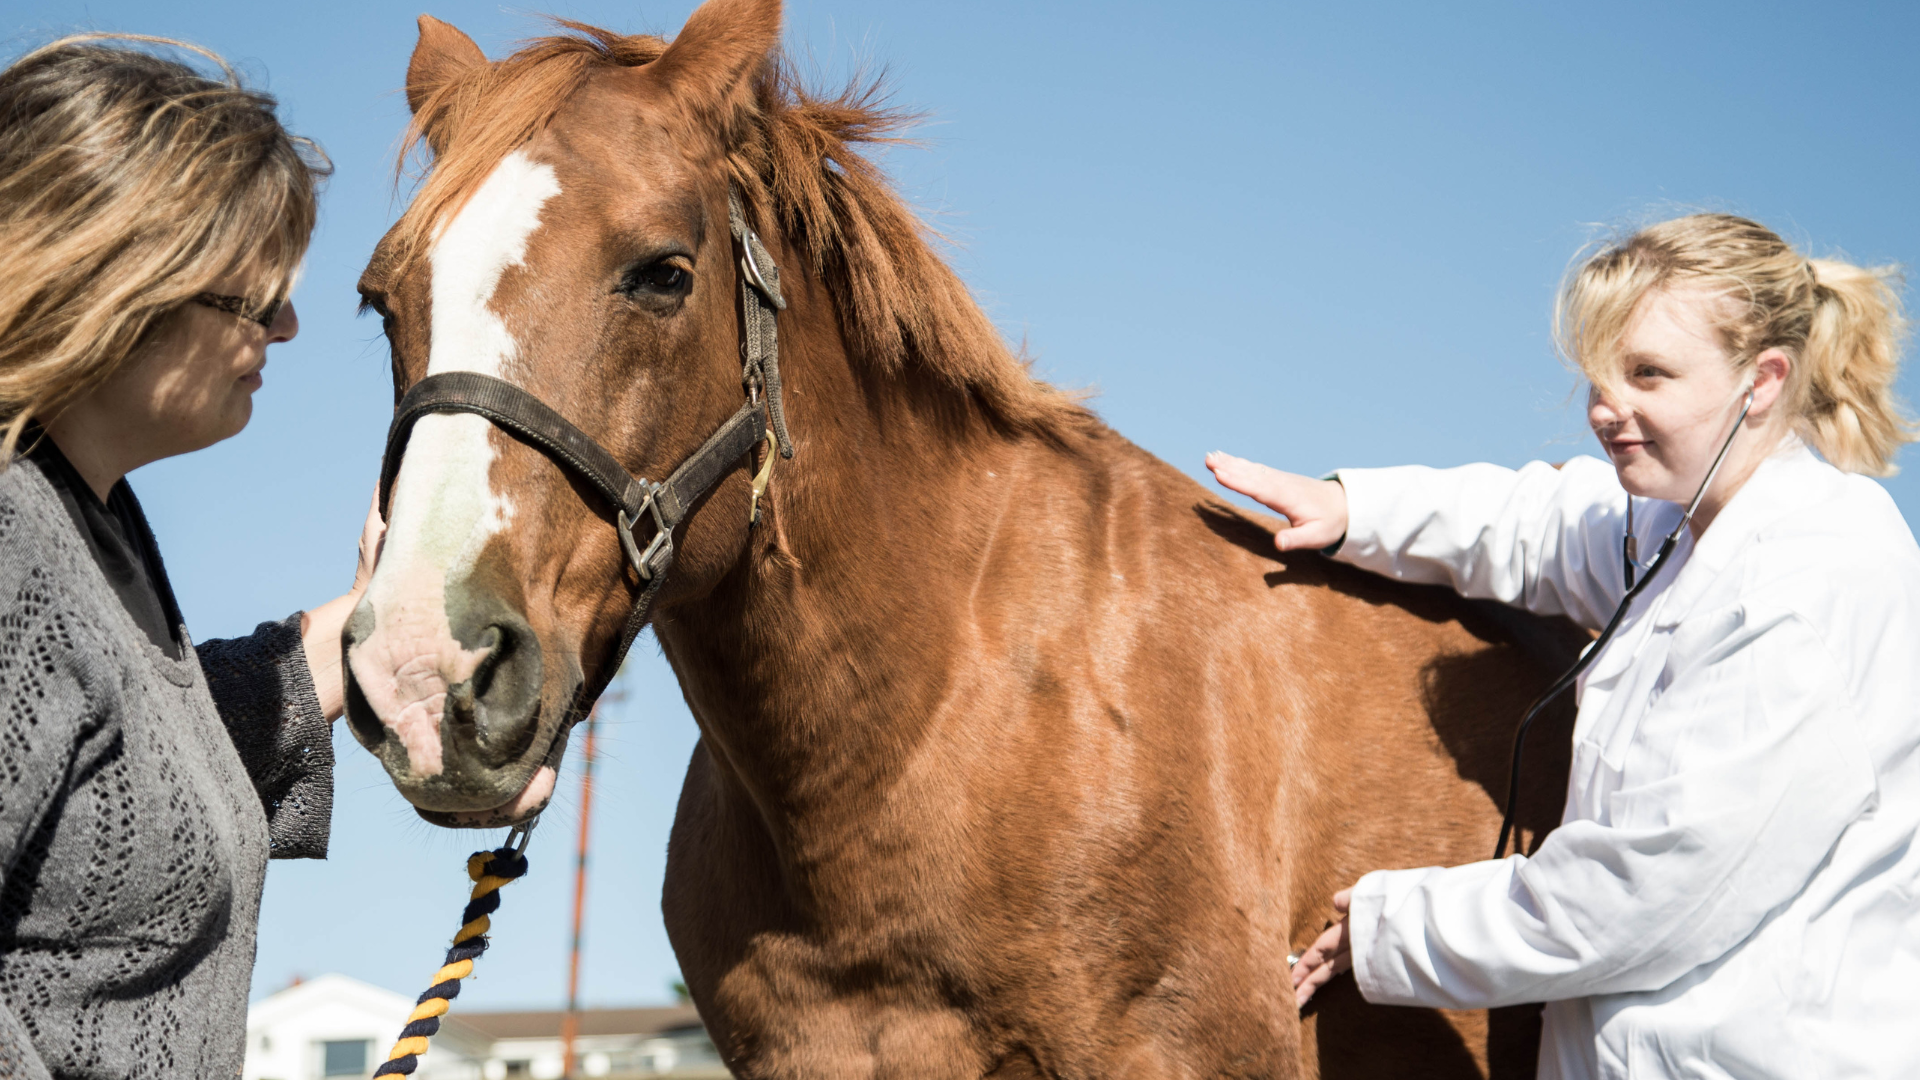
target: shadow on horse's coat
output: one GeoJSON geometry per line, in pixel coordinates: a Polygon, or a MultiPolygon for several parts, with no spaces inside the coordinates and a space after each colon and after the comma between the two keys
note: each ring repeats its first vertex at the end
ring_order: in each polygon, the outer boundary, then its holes
{"type": "MultiPolygon", "coordinates": [[[[742,402],[738,264],[726,215],[732,188],[781,270],[780,358],[795,456],[775,461],[760,526],[748,527],[750,454],[692,511],[652,624],[700,729],[671,839],[663,911],[687,984],[730,1068],[747,1077],[1346,1077],[1530,1074],[1537,1016],[1372,1008],[1341,979],[1298,1018],[1285,962],[1326,925],[1330,894],[1373,868],[1471,862],[1492,847],[1511,724],[1575,636],[1432,589],[1408,587],[1271,545],[1270,526],[1225,505],[1026,372],[861,149],[899,128],[868,89],[820,98],[799,87],[780,60],[777,0],[711,0],[672,43],[575,26],[491,64],[458,30],[424,17],[407,93],[434,169],[361,278],[392,342],[396,391],[441,371],[477,371],[516,383],[590,433],[636,475],[663,478],[742,402]]],[[[425,816],[446,824],[490,825],[534,812],[550,795],[571,696],[609,663],[638,581],[612,531],[612,509],[543,454],[472,415],[432,415],[416,425],[393,489],[388,547],[347,633],[351,727],[425,816]]],[[[1535,837],[1559,816],[1566,752],[1539,738],[1521,821],[1535,837]]]]}

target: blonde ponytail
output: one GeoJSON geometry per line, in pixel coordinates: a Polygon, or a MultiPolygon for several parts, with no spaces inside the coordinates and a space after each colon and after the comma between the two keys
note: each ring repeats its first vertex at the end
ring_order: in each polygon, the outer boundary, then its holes
{"type": "Polygon", "coordinates": [[[1598,386],[1609,389],[1618,379],[1617,350],[1638,305],[1648,293],[1676,284],[1704,285],[1728,299],[1728,317],[1719,330],[1735,370],[1745,372],[1766,349],[1779,348],[1794,359],[1782,403],[1798,432],[1837,468],[1884,477],[1896,471],[1893,460],[1901,444],[1916,440],[1916,424],[1903,413],[1893,389],[1907,326],[1898,292],[1902,280],[1896,267],[1865,268],[1837,259],[1808,260],[1771,230],[1751,220],[1723,214],[1700,214],[1662,222],[1606,247],[1578,263],[1561,289],[1554,328],[1562,351],[1598,386]]]}
{"type": "Polygon", "coordinates": [[[1836,467],[1853,472],[1889,476],[1894,470],[1891,462],[1900,445],[1915,439],[1913,422],[1901,414],[1892,393],[1906,326],[1897,289],[1900,279],[1893,267],[1865,268],[1838,260],[1820,259],[1809,263],[1816,284],[1813,315],[1796,366],[1801,375],[1793,410],[1803,434],[1836,467]]]}

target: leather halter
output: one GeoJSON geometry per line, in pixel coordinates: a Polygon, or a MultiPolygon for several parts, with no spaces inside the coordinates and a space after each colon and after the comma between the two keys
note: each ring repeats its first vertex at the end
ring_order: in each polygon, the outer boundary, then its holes
{"type": "MultiPolygon", "coordinates": [[[[613,662],[580,691],[571,708],[567,726],[582,718],[620,667],[632,642],[647,622],[676,556],[672,533],[687,518],[693,505],[731,471],[737,461],[769,436],[783,459],[794,456],[784,417],[779,370],[776,313],[786,308],[774,260],[746,221],[737,189],[729,189],[729,228],[741,254],[738,261],[743,329],[743,384],[748,400],[663,482],[634,476],[601,444],[528,391],[503,380],[475,372],[450,372],[427,376],[412,386],[398,403],[386,443],[379,488],[383,519],[411,431],[420,418],[431,413],[463,412],[478,415],[539,450],[599,492],[615,510],[616,529],[627,558],[643,585],[626,621],[613,662]],[[649,518],[655,529],[643,550],[634,532],[649,518]]],[[[758,520],[758,502],[773,455],[770,447],[768,462],[756,480],[749,526],[758,520]]]]}

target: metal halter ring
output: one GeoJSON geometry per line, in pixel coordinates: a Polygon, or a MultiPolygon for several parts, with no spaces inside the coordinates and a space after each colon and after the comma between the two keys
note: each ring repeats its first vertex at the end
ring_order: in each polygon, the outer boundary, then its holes
{"type": "Polygon", "coordinates": [[[539,820],[537,812],[534,816],[519,824],[512,827],[502,845],[503,848],[510,848],[516,854],[523,854],[530,840],[531,835],[539,820]]]}
{"type": "Polygon", "coordinates": [[[656,533],[645,550],[640,550],[633,535],[633,529],[637,522],[622,508],[617,514],[617,529],[621,543],[629,560],[642,580],[651,581],[653,574],[652,566],[655,556],[663,549],[672,552],[671,530],[665,520],[657,499],[662,485],[654,484],[649,488],[640,508],[651,512],[656,526],[656,533]]]}

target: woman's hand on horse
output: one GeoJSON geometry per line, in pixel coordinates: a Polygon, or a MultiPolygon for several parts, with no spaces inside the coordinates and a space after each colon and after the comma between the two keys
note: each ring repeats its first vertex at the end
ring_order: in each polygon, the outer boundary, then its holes
{"type": "Polygon", "coordinates": [[[1298,1008],[1304,1008],[1318,988],[1352,966],[1348,916],[1352,889],[1347,889],[1334,894],[1333,905],[1340,918],[1321,935],[1292,966],[1291,974],[1298,1008]]]}
{"type": "Polygon", "coordinates": [[[1287,518],[1291,527],[1276,532],[1275,545],[1280,551],[1327,548],[1345,537],[1348,522],[1347,501],[1343,486],[1338,482],[1289,473],[1217,451],[1207,455],[1206,464],[1223,486],[1250,497],[1287,518]]]}
{"type": "Polygon", "coordinates": [[[367,586],[378,558],[386,527],[375,502],[370,508],[358,545],[358,559],[353,583],[349,592],[301,613],[301,631],[304,648],[316,696],[328,720],[337,718],[344,710],[344,677],[341,642],[346,621],[357,606],[367,586]]]}
{"type": "Polygon", "coordinates": [[[380,515],[378,497],[376,493],[371,504],[358,545],[358,558],[355,575],[349,593],[356,596],[364,593],[377,562],[387,525],[380,515]]]}

